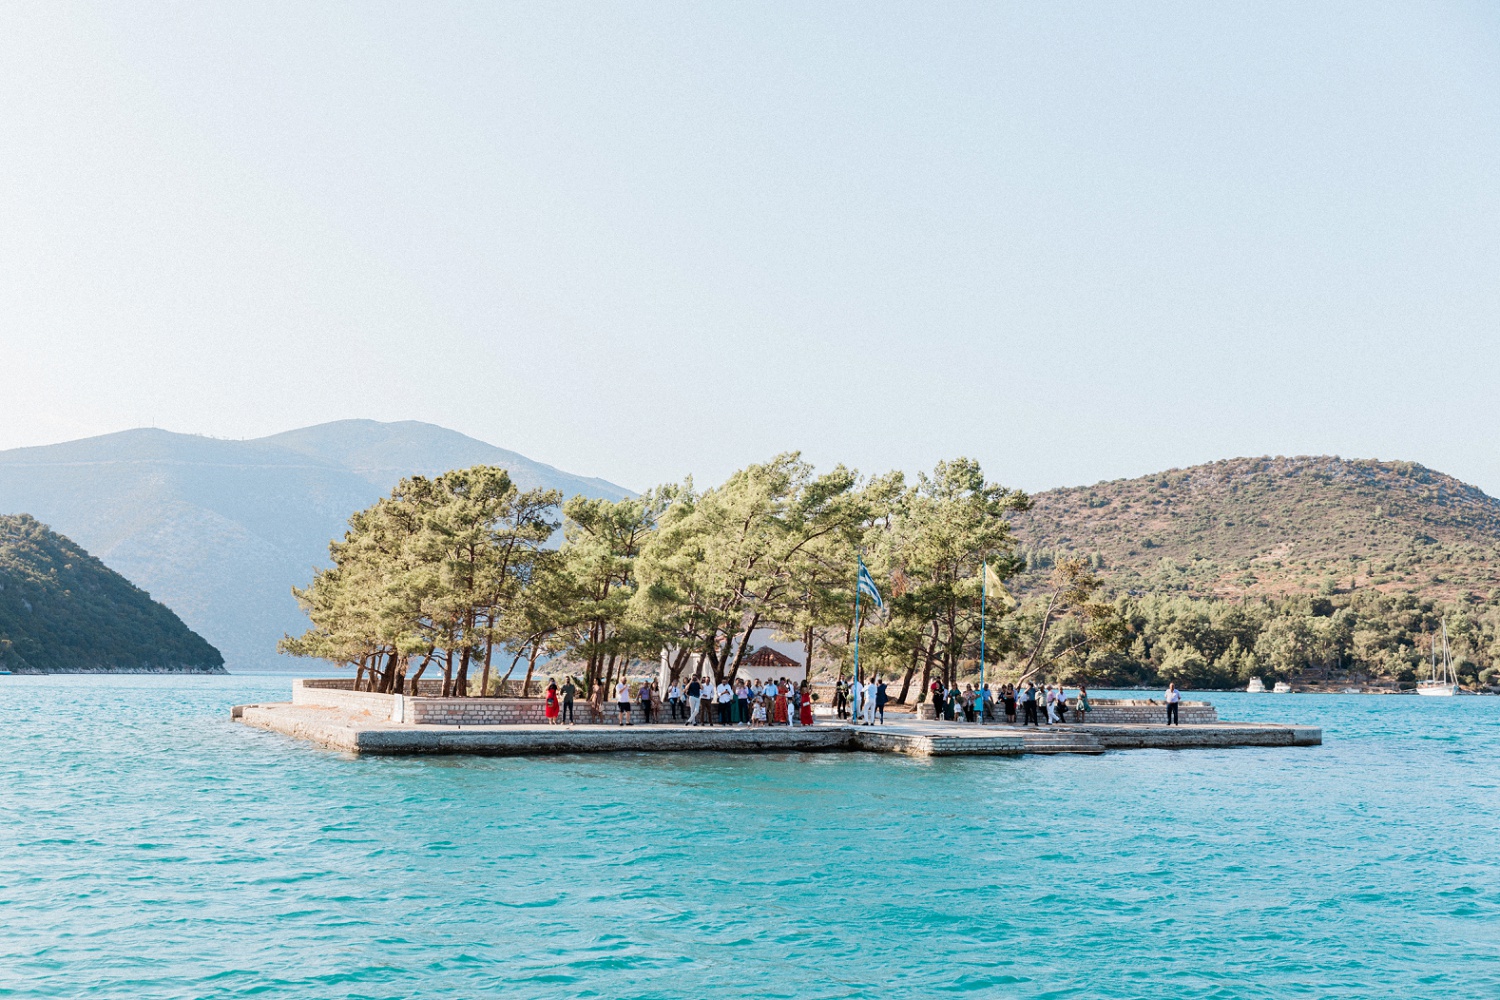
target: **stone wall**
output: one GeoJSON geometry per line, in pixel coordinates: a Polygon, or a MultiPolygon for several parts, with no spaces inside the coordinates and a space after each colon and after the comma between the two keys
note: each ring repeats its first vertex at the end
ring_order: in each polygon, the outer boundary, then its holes
{"type": "MultiPolygon", "coordinates": [[[[1154,704],[1147,700],[1091,699],[1092,707],[1086,718],[1089,723],[1106,724],[1163,724],[1166,720],[1166,706],[1159,701],[1154,704]]],[[[1182,701],[1179,707],[1179,721],[1183,724],[1210,724],[1218,721],[1217,712],[1212,703],[1197,701],[1182,701]]],[[[935,719],[932,703],[924,701],[916,708],[916,718],[924,720],[935,719]]],[[[1070,708],[1065,719],[1071,723],[1076,718],[1070,708]]],[[[1018,719],[1023,711],[1018,704],[1018,719]]],[[[1039,706],[1039,714],[1045,709],[1039,706]]]]}
{"type": "MultiPolygon", "coordinates": [[[[417,724],[456,725],[538,725],[546,723],[544,701],[539,699],[485,698],[424,698],[406,698],[406,722],[417,724]]],[[[585,702],[575,701],[574,713],[577,723],[591,723],[597,721],[593,708],[585,702]]],[[[616,710],[611,705],[607,714],[610,722],[615,721],[616,710]]]]}
{"type": "MultiPolygon", "coordinates": [[[[1153,704],[1141,700],[1125,701],[1095,700],[1087,718],[1088,723],[1109,724],[1163,724],[1166,720],[1166,705],[1160,702],[1153,704]]],[[[1179,705],[1179,721],[1184,724],[1210,724],[1218,721],[1217,712],[1212,703],[1182,701],[1179,705]]],[[[1070,710],[1069,719],[1073,718],[1070,710]]]]}
{"type": "Polygon", "coordinates": [[[294,679],[292,686],[292,704],[297,705],[313,705],[340,709],[344,711],[364,714],[384,719],[392,719],[400,696],[352,690],[353,682],[294,679]]]}

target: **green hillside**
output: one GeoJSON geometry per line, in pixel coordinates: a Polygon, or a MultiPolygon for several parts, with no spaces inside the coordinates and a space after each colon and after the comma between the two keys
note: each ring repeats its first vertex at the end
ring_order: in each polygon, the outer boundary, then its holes
{"type": "Polygon", "coordinates": [[[1169,679],[1199,687],[1231,687],[1257,676],[1309,685],[1409,687],[1425,674],[1434,641],[1446,622],[1460,677],[1469,687],[1500,684],[1500,501],[1453,478],[1412,463],[1316,457],[1234,459],[1137,478],[1038,493],[1030,510],[1013,516],[1013,527],[1028,569],[1012,581],[1029,606],[1044,600],[1054,568],[1064,560],[1082,560],[1096,573],[1126,623],[1125,648],[1095,657],[1084,671],[1099,680],[1154,684],[1169,679]]]}
{"type": "Polygon", "coordinates": [[[1408,591],[1443,600],[1500,598],[1500,501],[1453,478],[1412,463],[1318,457],[1231,459],[1139,478],[1036,493],[1033,508],[1013,520],[1034,577],[1067,554],[1089,559],[1113,589],[1235,597],[1335,592],[1369,588],[1386,593],[1408,591]]]}
{"type": "Polygon", "coordinates": [[[223,659],[219,652],[187,627],[172,612],[72,542],[27,515],[0,515],[0,667],[17,673],[90,672],[173,672],[224,673],[223,659]]]}

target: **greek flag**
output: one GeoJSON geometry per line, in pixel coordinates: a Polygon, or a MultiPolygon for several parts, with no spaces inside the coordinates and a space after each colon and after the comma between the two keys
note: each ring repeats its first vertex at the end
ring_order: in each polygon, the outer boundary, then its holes
{"type": "Polygon", "coordinates": [[[883,610],[883,601],[876,585],[863,562],[862,558],[858,558],[857,592],[865,595],[871,598],[877,607],[883,610]]]}

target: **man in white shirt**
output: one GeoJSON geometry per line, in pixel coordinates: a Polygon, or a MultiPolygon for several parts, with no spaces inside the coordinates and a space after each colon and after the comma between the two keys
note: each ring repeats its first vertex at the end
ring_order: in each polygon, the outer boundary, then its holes
{"type": "Polygon", "coordinates": [[[618,712],[618,724],[623,726],[631,723],[631,705],[630,688],[628,682],[622,678],[616,686],[616,700],[618,712]]]}
{"type": "Polygon", "coordinates": [[[1170,683],[1165,695],[1167,710],[1167,725],[1180,725],[1179,716],[1179,704],[1181,700],[1181,694],[1174,683],[1170,683]]]}
{"type": "Polygon", "coordinates": [[[875,720],[877,685],[874,679],[866,680],[861,692],[861,715],[866,725],[873,725],[875,720]]]}

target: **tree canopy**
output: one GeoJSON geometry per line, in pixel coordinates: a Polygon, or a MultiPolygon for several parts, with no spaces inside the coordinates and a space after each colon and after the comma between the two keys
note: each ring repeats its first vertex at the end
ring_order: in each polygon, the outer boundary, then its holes
{"type": "Polygon", "coordinates": [[[1237,686],[1250,677],[1365,676],[1410,680],[1430,634],[1445,615],[1470,683],[1490,671],[1500,651],[1500,617],[1481,608],[1447,607],[1409,595],[1357,594],[1228,600],[1174,593],[1111,593],[1099,560],[1058,552],[1043,582],[1012,534],[1011,519],[1030,510],[1029,496],[991,481],[973,459],[948,460],[909,481],[900,471],[867,478],[841,465],[820,473],[796,452],[739,470],[718,486],[700,490],[689,480],[616,501],[517,488],[503,469],[482,466],[402,481],[388,497],[351,517],[346,535],[331,545],[332,564],[296,593],[314,627],[281,645],[285,651],[351,665],[364,687],[394,692],[433,668],[449,694],[489,692],[494,678],[524,672],[526,692],[539,662],[558,662],[590,686],[666,664],[673,677],[699,670],[732,679],[766,631],[803,646],[805,662],[848,676],[855,641],[854,586],[861,557],[886,598],[882,611],[867,607],[859,622],[860,660],[865,669],[894,681],[897,701],[923,697],[934,677],[950,684],[986,671],[995,680],[1043,679],[1132,684],[1173,680],[1190,687],[1237,686]],[[1018,604],[1004,582],[1020,575],[1027,581],[1018,604]]]}

